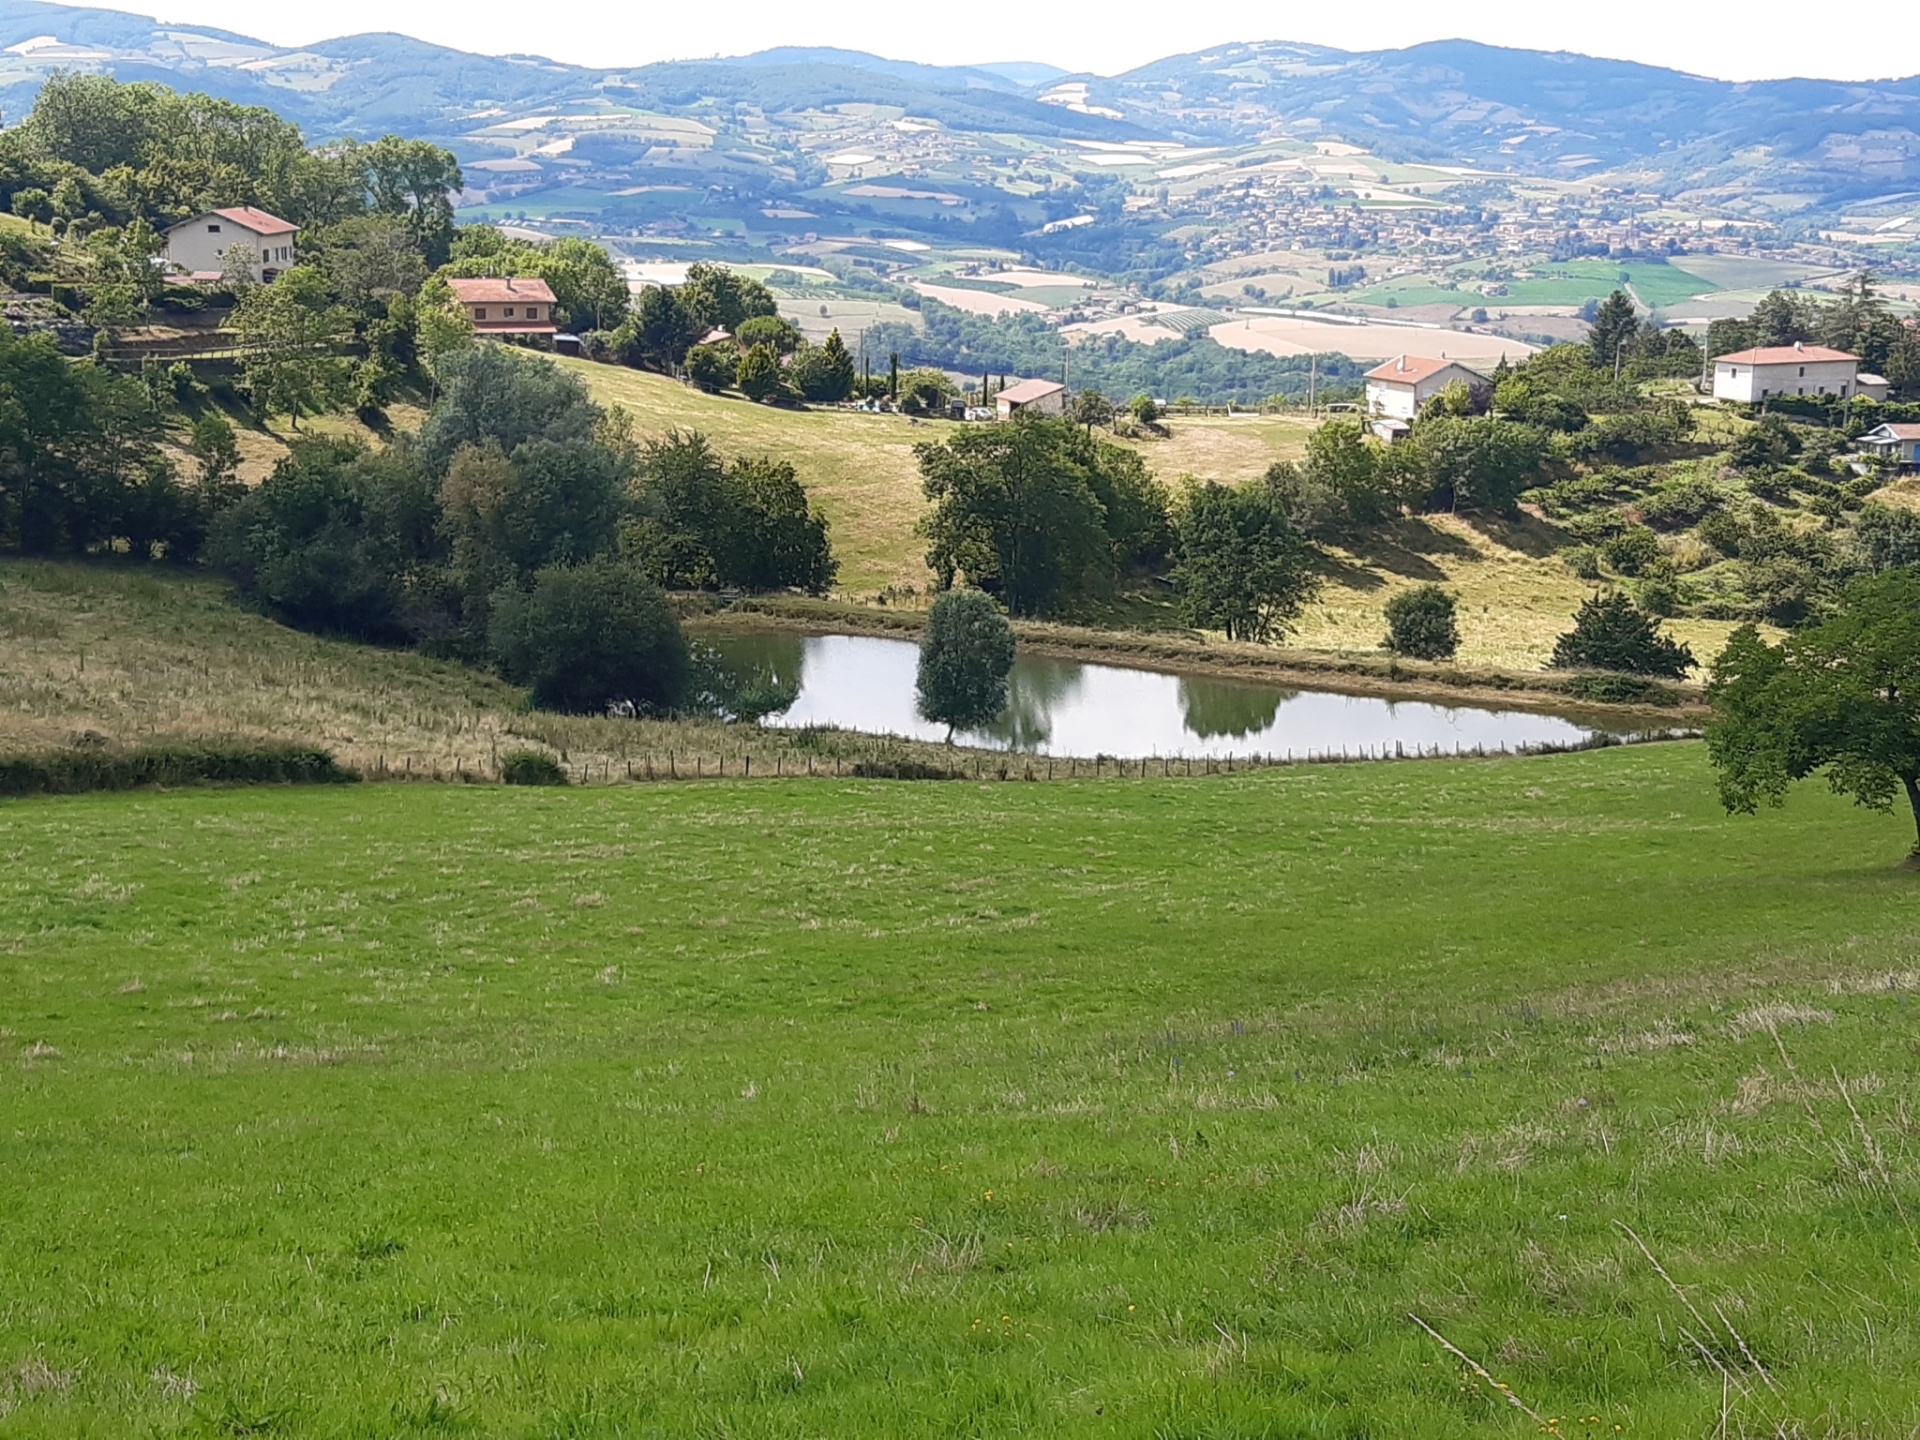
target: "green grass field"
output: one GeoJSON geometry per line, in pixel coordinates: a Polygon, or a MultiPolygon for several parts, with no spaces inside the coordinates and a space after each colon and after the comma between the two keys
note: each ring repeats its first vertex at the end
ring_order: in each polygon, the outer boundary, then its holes
{"type": "Polygon", "coordinates": [[[1758,820],[1722,817],[1698,746],[1670,745],[1528,761],[1348,767],[1192,782],[971,786],[802,781],[544,791],[398,785],[81,798],[0,805],[0,1233],[0,1426],[8,1435],[1005,1436],[1910,1435],[1920,1416],[1912,959],[1920,908],[1902,826],[1810,789],[1758,820]],[[1524,1415],[1414,1323],[1416,1314],[1530,1407],[1524,1415]]]}
{"type": "Polygon", "coordinates": [[[1475,290],[1438,283],[1430,276],[1410,276],[1339,296],[1354,303],[1384,305],[1390,297],[1400,306],[1447,304],[1495,309],[1505,306],[1579,306],[1590,300],[1600,300],[1620,285],[1624,273],[1637,294],[1649,307],[1659,308],[1720,287],[1702,276],[1659,261],[1616,262],[1596,260],[1578,260],[1533,267],[1532,278],[1505,281],[1503,294],[1489,297],[1475,290]]]}

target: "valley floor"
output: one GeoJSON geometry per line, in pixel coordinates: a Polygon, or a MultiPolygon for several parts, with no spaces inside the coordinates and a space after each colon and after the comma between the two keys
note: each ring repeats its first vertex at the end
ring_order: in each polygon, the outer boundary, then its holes
{"type": "Polygon", "coordinates": [[[1676,744],[1541,759],[1306,769],[1209,780],[1006,785],[783,782],[548,791],[399,785],[86,797],[0,804],[0,1209],[8,1242],[0,1331],[0,1425],[10,1435],[1393,1435],[1909,1435],[1920,1418],[1911,1008],[1920,907],[1899,824],[1807,788],[1759,819],[1723,816],[1699,746],[1676,744]],[[1421,1325],[1485,1367],[1497,1390],[1421,1325]]]}

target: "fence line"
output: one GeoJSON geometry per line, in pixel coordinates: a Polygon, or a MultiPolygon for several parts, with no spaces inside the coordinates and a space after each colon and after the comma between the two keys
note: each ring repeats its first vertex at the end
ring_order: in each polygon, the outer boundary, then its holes
{"type": "MultiPolygon", "coordinates": [[[[1596,736],[1574,743],[1546,742],[1527,746],[1441,745],[1407,747],[1404,742],[1234,756],[1056,757],[1029,754],[973,752],[942,765],[909,757],[797,756],[781,751],[771,757],[676,751],[644,756],[557,762],[569,785],[674,782],[710,779],[838,778],[1004,782],[1210,777],[1303,766],[1414,761],[1517,758],[1569,753],[1698,737],[1697,730],[1663,730],[1596,736]]],[[[453,783],[497,783],[497,775],[457,760],[452,770],[415,765],[409,755],[393,766],[382,753],[364,779],[453,783]]]]}

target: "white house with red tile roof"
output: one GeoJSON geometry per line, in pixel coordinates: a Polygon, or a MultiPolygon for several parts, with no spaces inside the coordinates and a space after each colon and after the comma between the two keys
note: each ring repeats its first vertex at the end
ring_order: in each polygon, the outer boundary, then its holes
{"type": "Polygon", "coordinates": [[[1920,423],[1884,423],[1858,437],[1856,443],[1860,448],[1878,454],[1904,468],[1920,466],[1920,423]]]}
{"type": "Polygon", "coordinates": [[[1455,361],[1402,354],[1368,372],[1365,377],[1365,409],[1370,416],[1380,419],[1414,420],[1426,402],[1458,382],[1470,387],[1491,385],[1488,377],[1455,361]]]}
{"type": "Polygon", "coordinates": [[[1064,414],[1066,394],[1065,384],[1041,379],[1030,379],[1008,387],[994,396],[997,415],[1001,419],[1009,419],[1021,412],[1058,416],[1064,414]]]}
{"type": "Polygon", "coordinates": [[[544,279],[523,277],[451,279],[446,283],[480,335],[553,336],[558,330],[553,318],[554,294],[544,279]]]}
{"type": "Polygon", "coordinates": [[[217,282],[224,272],[228,253],[237,247],[249,258],[249,267],[256,282],[268,283],[296,262],[295,240],[299,227],[254,206],[238,206],[212,210],[174,225],[165,232],[167,267],[200,282],[217,282]]]}
{"type": "Polygon", "coordinates": [[[1713,398],[1743,404],[1758,404],[1775,397],[1835,395],[1844,399],[1860,394],[1859,357],[1844,351],[1797,342],[1791,345],[1753,348],[1714,358],[1713,398]]]}

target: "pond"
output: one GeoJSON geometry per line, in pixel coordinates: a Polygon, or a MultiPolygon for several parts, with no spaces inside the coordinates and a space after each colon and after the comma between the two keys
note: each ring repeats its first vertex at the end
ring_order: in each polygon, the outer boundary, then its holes
{"type": "MultiPolygon", "coordinates": [[[[955,734],[960,743],[1060,757],[1214,757],[1334,755],[1391,752],[1492,750],[1576,744],[1593,736],[1600,727],[1551,714],[1356,696],[1022,654],[1015,661],[1007,710],[985,730],[955,734]]],[[[915,709],[916,645],[910,641],[872,637],[750,633],[711,638],[730,669],[795,686],[796,702],[762,722],[781,727],[826,727],[939,741],[946,727],[921,719],[915,709]]]]}

